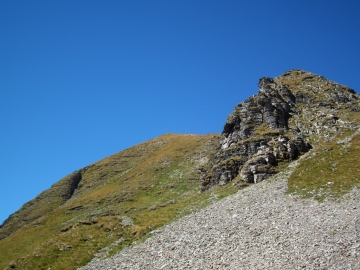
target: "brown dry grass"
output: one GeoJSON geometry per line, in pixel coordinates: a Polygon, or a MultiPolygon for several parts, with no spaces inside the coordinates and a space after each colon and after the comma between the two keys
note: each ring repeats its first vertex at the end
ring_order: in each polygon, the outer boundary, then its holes
{"type": "Polygon", "coordinates": [[[147,233],[192,211],[196,211],[208,204],[211,197],[222,197],[235,192],[235,188],[229,186],[219,187],[210,192],[199,194],[200,186],[198,167],[200,158],[210,156],[218,145],[219,135],[206,135],[202,136],[168,134],[125,150],[82,169],[82,180],[72,198],[62,205],[57,205],[50,210],[43,207],[46,204],[33,202],[39,212],[46,211],[45,215],[22,227],[19,231],[0,241],[0,269],[6,269],[11,262],[21,269],[76,269],[93,258],[94,254],[108,245],[108,254],[113,254],[134,241],[143,239],[147,233]],[[127,227],[123,224],[123,216],[130,217],[134,224],[127,227]]]}

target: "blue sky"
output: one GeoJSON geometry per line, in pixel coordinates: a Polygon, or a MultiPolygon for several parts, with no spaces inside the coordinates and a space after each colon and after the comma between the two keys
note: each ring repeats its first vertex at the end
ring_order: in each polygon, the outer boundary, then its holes
{"type": "Polygon", "coordinates": [[[289,69],[299,68],[321,75],[360,91],[359,71],[360,55],[360,1],[294,1],[166,0],[96,1],[90,0],[14,1],[0,0],[0,182],[0,223],[25,203],[68,174],[105,157],[139,143],[169,132],[205,134],[221,132],[227,116],[235,105],[258,91],[257,82],[261,76],[277,77],[289,69]]]}

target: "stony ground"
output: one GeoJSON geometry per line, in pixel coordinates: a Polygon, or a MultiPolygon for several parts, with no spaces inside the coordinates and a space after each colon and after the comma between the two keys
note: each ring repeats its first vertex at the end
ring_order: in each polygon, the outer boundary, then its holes
{"type": "Polygon", "coordinates": [[[285,193],[287,186],[287,178],[291,172],[291,168],[286,172],[279,174],[274,178],[252,186],[243,190],[200,211],[164,227],[140,245],[134,245],[111,258],[104,260],[96,258],[80,270],[106,269],[230,269],[360,269],[360,190],[355,190],[335,202],[326,201],[322,203],[309,199],[302,199],[285,193]]]}

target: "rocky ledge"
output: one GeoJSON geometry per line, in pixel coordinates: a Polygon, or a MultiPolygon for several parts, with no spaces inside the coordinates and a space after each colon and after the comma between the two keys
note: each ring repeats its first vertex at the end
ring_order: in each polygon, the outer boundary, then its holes
{"type": "Polygon", "coordinates": [[[355,91],[347,87],[333,82],[323,77],[301,70],[291,70],[276,78],[263,77],[258,81],[259,92],[236,106],[227,119],[223,129],[219,149],[212,159],[212,165],[200,169],[201,173],[202,191],[214,185],[224,185],[233,180],[236,184],[249,183],[258,183],[277,173],[277,165],[282,162],[294,160],[311,149],[312,147],[308,141],[312,134],[316,134],[316,138],[330,136],[332,132],[338,132],[344,128],[356,128],[339,117],[339,111],[349,110],[354,111],[360,111],[359,96],[355,91]]]}

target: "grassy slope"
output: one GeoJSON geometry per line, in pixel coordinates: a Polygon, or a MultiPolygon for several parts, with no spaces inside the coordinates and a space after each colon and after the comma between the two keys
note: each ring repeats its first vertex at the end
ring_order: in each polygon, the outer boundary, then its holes
{"type": "MultiPolygon", "coordinates": [[[[196,168],[200,165],[210,166],[208,159],[218,146],[219,135],[196,136],[168,134],[141,144],[104,159],[81,170],[82,179],[72,198],[65,202],[59,199],[59,195],[62,191],[64,179],[26,206],[24,211],[17,212],[12,224],[19,224],[22,229],[0,241],[0,269],[6,269],[11,262],[20,269],[74,269],[85,264],[100,250],[106,255],[110,255],[122,249],[125,245],[143,238],[151,231],[188,213],[204,206],[215,198],[220,198],[236,191],[229,185],[216,188],[210,192],[199,194],[199,173],[196,168]]],[[[358,168],[358,162],[360,154],[360,137],[350,125],[345,125],[339,129],[334,125],[326,123],[328,115],[335,113],[338,118],[346,122],[353,122],[355,126],[360,126],[360,113],[351,111],[348,105],[335,104],[331,100],[331,89],[336,86],[332,83],[305,73],[298,75],[292,72],[286,76],[275,78],[277,82],[286,83],[292,91],[311,93],[312,101],[323,102],[324,106],[308,104],[299,104],[298,109],[289,120],[289,127],[313,130],[312,134],[304,135],[312,144],[314,148],[307,158],[302,160],[289,179],[289,192],[306,197],[314,197],[320,201],[326,198],[337,198],[355,186],[360,187],[360,172],[358,168]],[[314,128],[314,122],[318,122],[318,127],[314,128]]],[[[268,130],[260,127],[255,135],[264,136],[268,130]]],[[[280,164],[280,170],[287,164],[280,164]]]]}
{"type": "Polygon", "coordinates": [[[65,196],[65,194],[69,193],[69,189],[71,185],[71,181],[72,177],[77,174],[72,174],[65,177],[53,185],[50,189],[46,190],[40,194],[34,199],[30,201],[25,204],[17,211],[8,218],[4,223],[0,230],[0,239],[2,239],[26,225],[34,221],[49,212],[63,204],[69,196],[65,196]]]}
{"type": "MultiPolygon", "coordinates": [[[[136,240],[142,239],[147,233],[185,214],[204,206],[214,198],[221,197],[236,191],[233,187],[219,187],[211,192],[199,194],[199,173],[197,169],[201,162],[206,162],[218,144],[219,136],[215,135],[200,136],[168,134],[141,144],[104,159],[81,170],[82,179],[72,198],[60,206],[56,205],[51,212],[48,205],[36,199],[31,203],[38,211],[46,214],[30,223],[8,237],[0,240],[0,269],[7,269],[10,263],[20,269],[75,269],[92,259],[95,253],[107,246],[110,247],[103,250],[105,254],[112,254],[120,250],[126,245],[136,240]]],[[[17,215],[21,221],[21,211],[17,215]]],[[[50,189],[48,193],[54,191],[50,189]]]]}
{"type": "Polygon", "coordinates": [[[288,185],[289,187],[288,192],[297,194],[303,197],[313,197],[320,201],[326,199],[336,199],[348,192],[354,187],[360,187],[360,171],[359,167],[360,151],[360,134],[354,135],[354,131],[349,131],[331,141],[318,146],[313,151],[306,160],[302,161],[291,176],[288,185]]]}
{"type": "MultiPolygon", "coordinates": [[[[359,168],[360,146],[360,134],[355,135],[356,130],[360,125],[360,113],[348,109],[351,103],[343,104],[332,101],[333,89],[343,90],[346,91],[347,87],[330,81],[322,77],[304,72],[300,74],[296,71],[292,71],[286,76],[275,78],[275,82],[286,84],[293,93],[300,92],[310,97],[316,104],[298,104],[298,112],[300,118],[293,117],[289,119],[289,126],[295,126],[300,125],[311,128],[317,122],[322,131],[318,134],[315,133],[306,135],[306,139],[310,141],[314,148],[309,156],[304,160],[299,165],[291,176],[288,183],[288,192],[297,194],[303,197],[313,197],[320,201],[326,199],[336,199],[347,192],[354,187],[360,187],[360,172],[359,168]],[[342,127],[337,124],[329,124],[326,120],[327,115],[334,115],[346,123],[351,123],[342,127]],[[318,106],[319,102],[328,105],[323,107],[318,106]],[[347,138],[352,138],[347,142],[343,140],[347,138]],[[349,128],[350,126],[357,127],[357,128],[349,128]]],[[[359,106],[359,101],[352,102],[354,106],[359,106]]]]}

